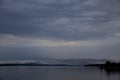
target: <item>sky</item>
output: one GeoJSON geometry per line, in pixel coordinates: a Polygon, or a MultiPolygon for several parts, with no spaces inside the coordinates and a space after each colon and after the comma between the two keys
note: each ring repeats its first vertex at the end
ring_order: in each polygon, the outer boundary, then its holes
{"type": "Polygon", "coordinates": [[[33,59],[34,60],[52,58],[60,59],[77,58],[96,58],[105,59],[103,58],[112,59],[119,59],[120,57],[120,1],[118,0],[0,0],[0,60],[29,60],[33,59]]]}

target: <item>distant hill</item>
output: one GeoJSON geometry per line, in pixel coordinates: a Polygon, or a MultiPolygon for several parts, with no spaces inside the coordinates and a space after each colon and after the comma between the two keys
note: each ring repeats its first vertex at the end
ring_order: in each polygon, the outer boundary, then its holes
{"type": "Polygon", "coordinates": [[[96,63],[103,63],[107,60],[103,59],[68,59],[64,60],[37,60],[33,61],[35,60],[31,60],[17,61],[0,61],[0,64],[1,66],[4,65],[2,66],[7,65],[5,66],[10,65],[14,65],[12,66],[16,65],[20,66],[18,65],[22,66],[21,65],[27,66],[25,65],[29,66],[33,65],[38,66],[51,66],[49,65],[58,66],[62,66],[60,65],[69,66],[79,66],[87,64],[96,63]]]}

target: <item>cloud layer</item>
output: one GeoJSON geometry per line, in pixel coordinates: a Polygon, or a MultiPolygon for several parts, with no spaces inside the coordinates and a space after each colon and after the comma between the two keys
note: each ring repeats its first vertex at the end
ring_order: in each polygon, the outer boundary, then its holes
{"type": "MultiPolygon", "coordinates": [[[[40,52],[40,56],[44,54],[48,55],[48,56],[52,55],[54,57],[66,57],[64,58],[71,57],[76,58],[76,57],[80,58],[89,57],[87,58],[92,57],[109,58],[120,57],[119,53],[120,51],[118,48],[120,47],[120,1],[118,0],[1,0],[0,3],[0,44],[1,50],[4,46],[4,48],[12,51],[11,48],[15,48],[17,47],[21,49],[16,49],[19,51],[24,51],[22,47],[27,48],[27,51],[33,53],[33,55],[37,55],[37,57],[40,52]],[[31,49],[36,49],[34,50],[31,49]]],[[[9,53],[2,50],[0,55],[1,55],[9,53]]],[[[13,53],[17,55],[17,51],[13,53]]],[[[25,54],[20,54],[23,55],[25,54]]]]}

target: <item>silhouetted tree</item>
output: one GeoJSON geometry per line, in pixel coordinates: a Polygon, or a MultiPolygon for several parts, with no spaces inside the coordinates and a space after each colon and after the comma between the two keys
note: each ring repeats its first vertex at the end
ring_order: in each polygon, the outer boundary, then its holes
{"type": "Polygon", "coordinates": [[[112,63],[110,61],[106,61],[106,65],[110,65],[112,63]]]}

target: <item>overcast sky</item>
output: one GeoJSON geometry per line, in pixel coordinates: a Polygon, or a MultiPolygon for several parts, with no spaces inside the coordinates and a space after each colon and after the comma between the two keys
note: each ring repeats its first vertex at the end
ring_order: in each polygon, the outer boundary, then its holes
{"type": "Polygon", "coordinates": [[[100,58],[119,59],[120,57],[120,0],[0,0],[0,60],[16,60],[33,59],[54,58],[100,58]]]}

